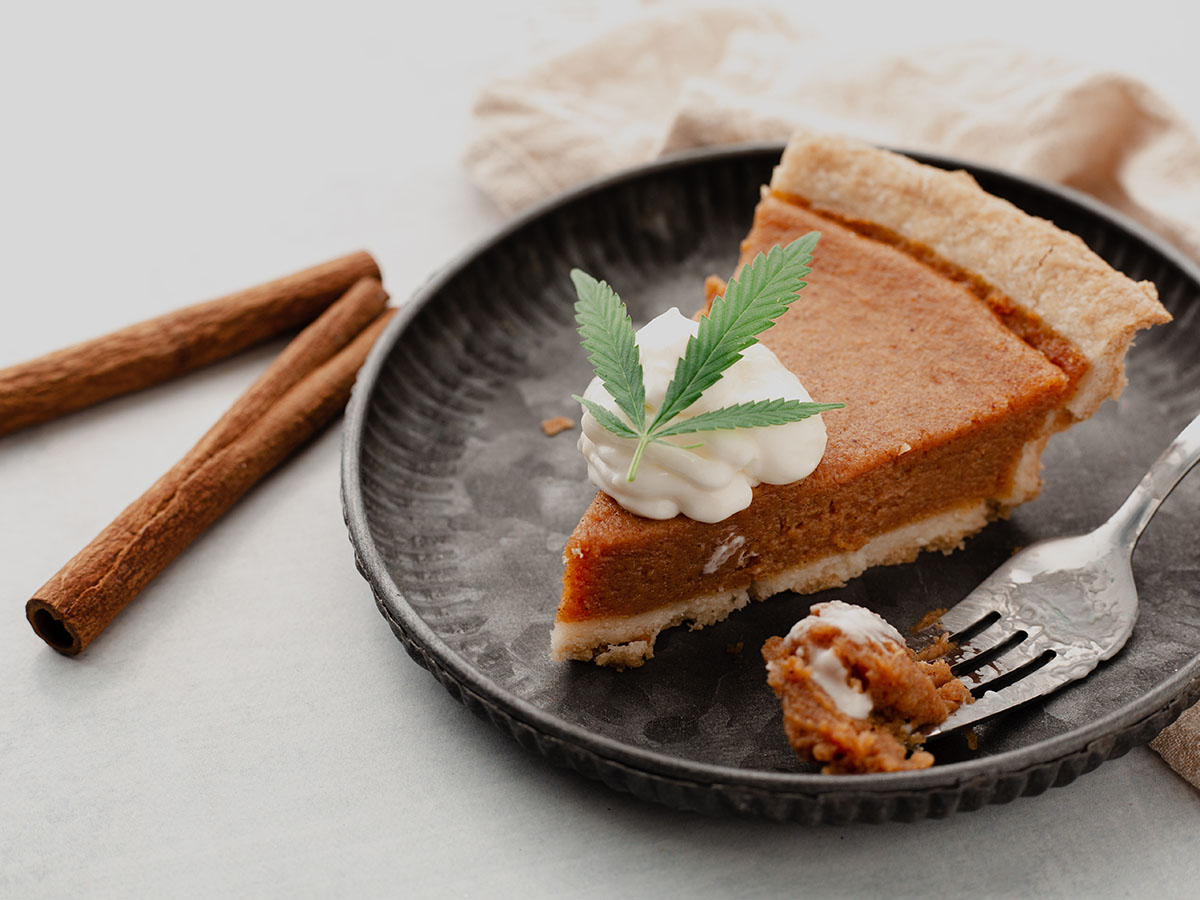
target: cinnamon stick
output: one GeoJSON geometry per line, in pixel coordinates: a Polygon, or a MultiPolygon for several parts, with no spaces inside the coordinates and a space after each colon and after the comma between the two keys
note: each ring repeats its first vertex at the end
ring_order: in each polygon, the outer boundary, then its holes
{"type": "Polygon", "coordinates": [[[148,387],[231,355],[260,342],[309,323],[361,277],[380,277],[378,265],[367,252],[358,252],[248,289],[175,311],[0,371],[0,435],[71,412],[118,395],[148,387]]]}
{"type": "Polygon", "coordinates": [[[34,631],[56,650],[72,656],[82,651],[159,572],[251,487],[329,421],[346,404],[359,367],[393,311],[379,312],[386,297],[377,281],[365,279],[292,342],[268,370],[179,463],[150,488],[35,594],[25,608],[34,631]]]}

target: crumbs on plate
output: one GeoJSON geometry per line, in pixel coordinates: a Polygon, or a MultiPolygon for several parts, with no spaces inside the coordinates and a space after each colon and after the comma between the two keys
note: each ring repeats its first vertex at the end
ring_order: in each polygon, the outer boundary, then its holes
{"type": "Polygon", "coordinates": [[[560,415],[541,421],[541,428],[546,436],[553,436],[575,427],[575,422],[571,419],[565,416],[560,415]]]}

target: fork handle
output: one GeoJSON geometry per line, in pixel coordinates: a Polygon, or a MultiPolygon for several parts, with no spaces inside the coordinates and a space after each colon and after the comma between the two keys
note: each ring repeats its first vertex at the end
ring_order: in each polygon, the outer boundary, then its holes
{"type": "Polygon", "coordinates": [[[1179,482],[1200,460],[1200,416],[1196,417],[1174,440],[1143,477],[1136,488],[1106,524],[1105,528],[1112,529],[1115,541],[1132,550],[1145,527],[1157,511],[1162,502],[1179,482]]]}

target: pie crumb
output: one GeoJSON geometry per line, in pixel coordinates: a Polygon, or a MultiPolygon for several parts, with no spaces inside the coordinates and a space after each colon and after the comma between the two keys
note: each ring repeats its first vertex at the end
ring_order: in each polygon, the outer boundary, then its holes
{"type": "Polygon", "coordinates": [[[942,632],[935,641],[916,653],[916,657],[919,661],[928,662],[941,659],[958,647],[949,640],[950,632],[942,632]]]}
{"type": "Polygon", "coordinates": [[[551,437],[556,435],[566,430],[574,428],[576,423],[571,419],[565,416],[561,415],[546,419],[541,422],[541,427],[546,436],[551,437]]]}
{"type": "Polygon", "coordinates": [[[937,623],[940,619],[948,610],[947,608],[937,608],[929,611],[915,624],[910,629],[910,633],[914,634],[937,623]]]}

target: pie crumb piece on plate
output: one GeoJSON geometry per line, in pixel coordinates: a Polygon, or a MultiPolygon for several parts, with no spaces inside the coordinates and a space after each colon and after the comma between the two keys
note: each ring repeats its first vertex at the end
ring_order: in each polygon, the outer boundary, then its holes
{"type": "Polygon", "coordinates": [[[561,415],[546,419],[541,422],[541,428],[547,437],[552,437],[564,431],[575,427],[575,422],[571,419],[565,416],[561,415]]]}
{"type": "Polygon", "coordinates": [[[921,749],[921,728],[939,724],[972,697],[964,683],[953,676],[945,660],[922,661],[905,645],[899,633],[880,617],[864,608],[833,600],[813,606],[811,615],[797,623],[785,637],[768,638],[762,649],[770,685],[782,702],[786,737],[800,759],[821,763],[823,774],[885,772],[927,768],[935,761],[930,753],[921,749]]]}

